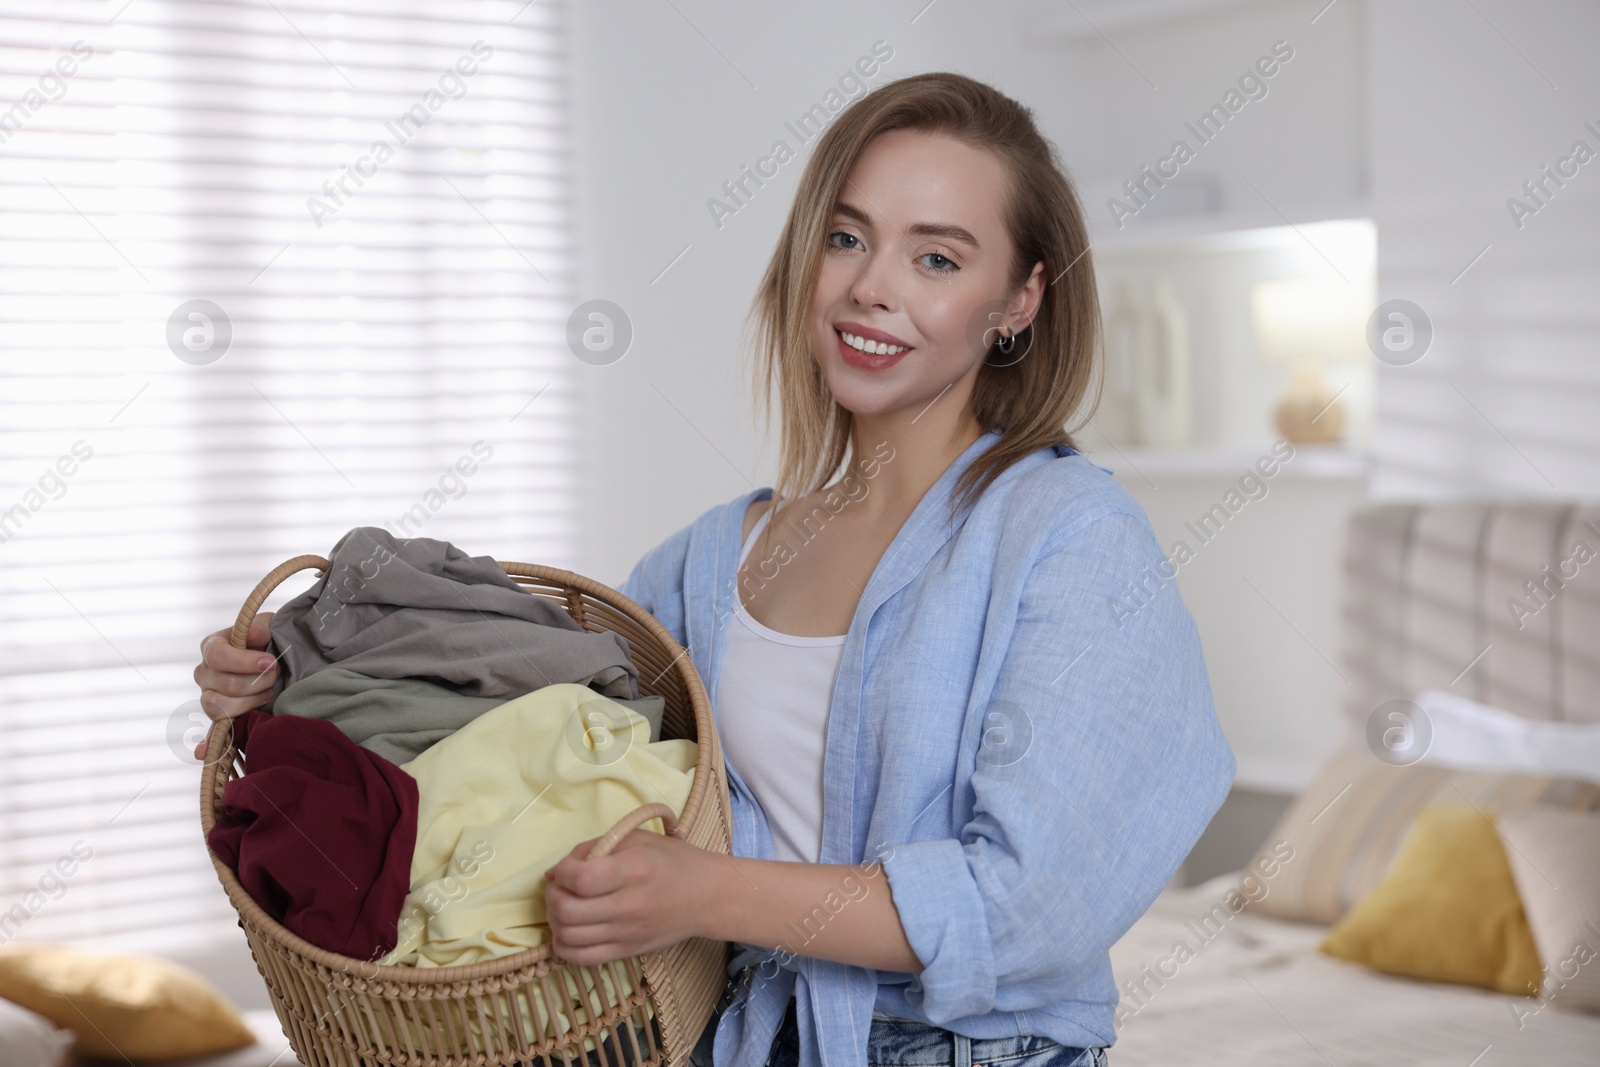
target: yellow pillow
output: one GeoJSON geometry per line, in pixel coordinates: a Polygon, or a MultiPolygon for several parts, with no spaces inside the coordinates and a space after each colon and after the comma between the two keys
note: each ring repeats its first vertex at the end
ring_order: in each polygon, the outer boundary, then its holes
{"type": "Polygon", "coordinates": [[[196,972],[160,957],[85,953],[57,945],[11,945],[0,947],[0,995],[76,1033],[75,1050],[80,1056],[158,1060],[229,1051],[252,1044],[257,1040],[225,997],[196,972]]]}
{"type": "Polygon", "coordinates": [[[1540,961],[1493,818],[1470,805],[1439,805],[1421,809],[1391,869],[1377,887],[1356,903],[1320,944],[1322,952],[1391,974],[1484,987],[1508,994],[1536,995],[1542,978],[1540,961]]]}

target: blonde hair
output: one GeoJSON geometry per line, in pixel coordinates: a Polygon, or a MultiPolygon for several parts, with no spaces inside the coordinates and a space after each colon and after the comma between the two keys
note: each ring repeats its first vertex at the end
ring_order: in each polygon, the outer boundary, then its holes
{"type": "Polygon", "coordinates": [[[1096,377],[1100,332],[1099,308],[1083,211],[1052,144],[1041,135],[1028,109],[988,85],[954,73],[926,73],[887,83],[853,103],[826,129],[802,175],[791,210],[758,289],[745,330],[754,327],[756,360],[764,372],[759,381],[759,415],[768,426],[774,385],[780,401],[781,445],[772,509],[824,486],[847,456],[851,414],[834,399],[810,350],[809,320],[829,226],[847,176],[867,142],[886,130],[905,129],[948,135],[997,155],[1011,179],[1002,215],[1016,247],[1007,292],[1021,285],[1041,260],[1047,284],[1036,316],[1014,341],[1023,358],[1000,353],[1000,364],[981,367],[970,400],[971,413],[985,429],[1001,429],[1002,437],[962,473],[955,490],[950,518],[968,506],[1012,463],[1044,446],[1075,443],[1065,423],[1080,409],[1096,377]]]}

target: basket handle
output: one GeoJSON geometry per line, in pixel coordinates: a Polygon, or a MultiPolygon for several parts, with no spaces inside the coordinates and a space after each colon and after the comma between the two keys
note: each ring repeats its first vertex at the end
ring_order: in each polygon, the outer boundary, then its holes
{"type": "Polygon", "coordinates": [[[328,570],[331,561],[321,556],[308,554],[295,557],[281,564],[261,580],[242,606],[230,635],[230,643],[234,648],[246,649],[249,630],[261,605],[270,593],[289,576],[302,570],[311,569],[328,570]]]}
{"type": "Polygon", "coordinates": [[[653,802],[641,806],[621,818],[593,844],[586,858],[591,859],[608,855],[624,836],[650,819],[660,817],[670,836],[683,837],[682,830],[675,813],[669,805],[659,802],[653,802]]]}

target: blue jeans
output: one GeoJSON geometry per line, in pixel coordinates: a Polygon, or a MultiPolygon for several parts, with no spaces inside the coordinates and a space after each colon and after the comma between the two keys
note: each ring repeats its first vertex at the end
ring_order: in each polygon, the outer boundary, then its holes
{"type": "MultiPolygon", "coordinates": [[[[865,1056],[869,1067],[1039,1067],[1107,1067],[1108,1060],[1105,1048],[1070,1048],[1044,1036],[1023,1036],[977,1040],[921,1021],[897,1019],[874,1010],[865,1056]]],[[[768,1067],[798,1067],[799,1051],[795,1003],[792,997],[767,1061],[768,1067]]],[[[689,1067],[712,1067],[712,1048],[719,1017],[732,999],[737,983],[731,980],[689,1059],[689,1067]]]]}

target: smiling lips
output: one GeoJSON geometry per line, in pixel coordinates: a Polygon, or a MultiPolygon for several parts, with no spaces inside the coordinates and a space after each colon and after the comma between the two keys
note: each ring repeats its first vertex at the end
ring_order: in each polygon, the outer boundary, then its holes
{"type": "Polygon", "coordinates": [[[855,323],[839,323],[834,328],[840,353],[847,364],[861,369],[876,370],[885,369],[896,364],[911,347],[894,335],[855,323]]]}

